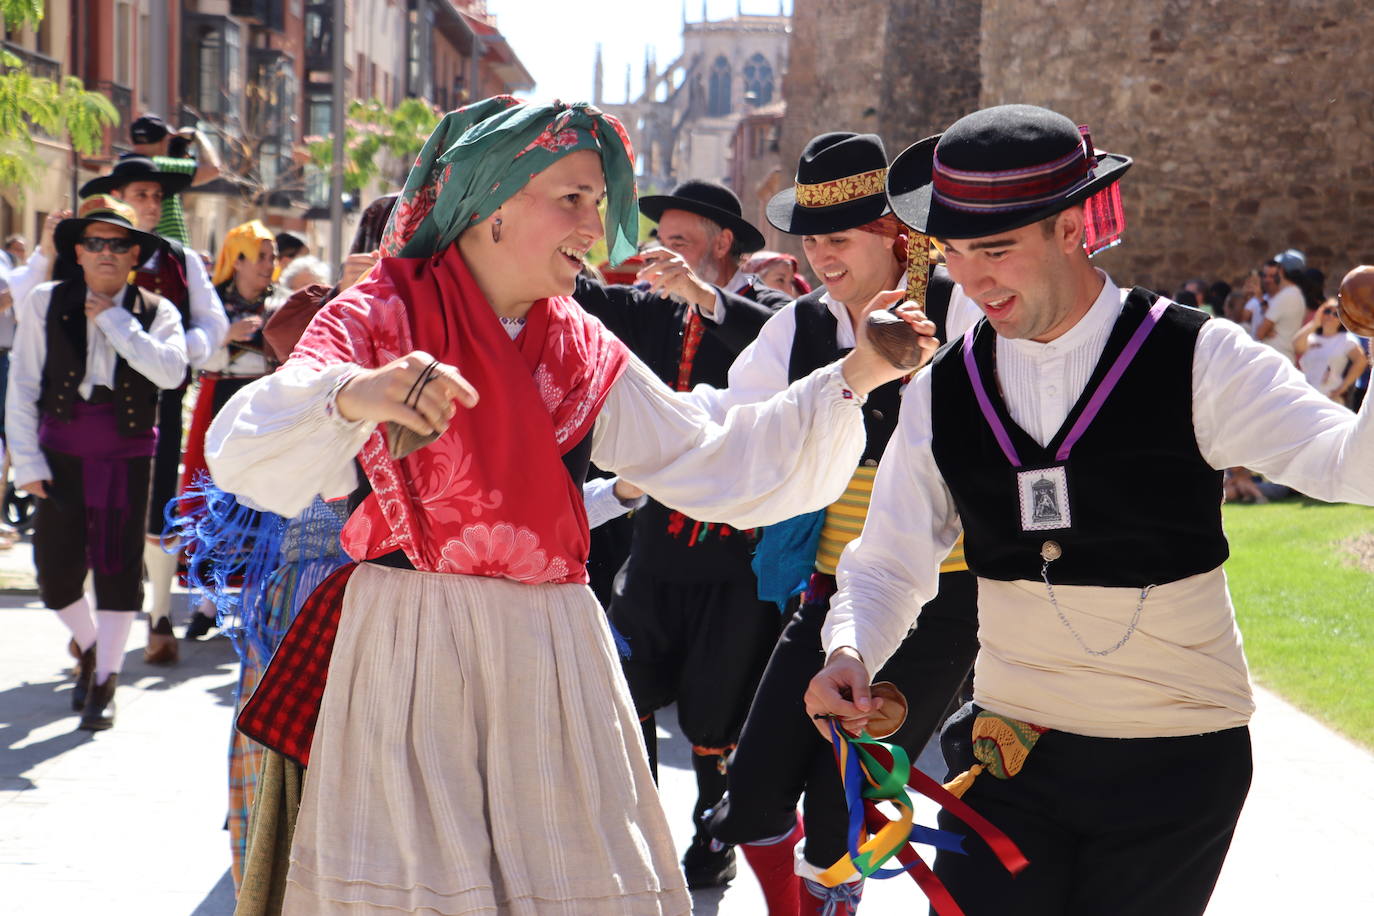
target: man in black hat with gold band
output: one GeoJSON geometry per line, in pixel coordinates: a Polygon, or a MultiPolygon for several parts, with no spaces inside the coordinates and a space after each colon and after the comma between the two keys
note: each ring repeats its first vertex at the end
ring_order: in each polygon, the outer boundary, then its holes
{"type": "MultiPolygon", "coordinates": [[[[1124,222],[1115,185],[1132,161],[1096,149],[1087,131],[1046,108],[1009,104],[976,112],[901,154],[888,172],[888,199],[903,222],[943,242],[950,275],[981,308],[986,319],[948,345],[908,387],[898,428],[883,458],[863,536],[846,552],[823,635],[828,661],[807,690],[807,711],[859,731],[875,708],[869,680],[904,636],[934,589],[938,561],[962,530],[968,566],[978,578],[979,638],[973,703],[949,721],[943,736],[955,792],[1018,845],[1031,864],[1013,878],[978,837],[965,839],[966,855],[938,853],[934,870],[969,916],[989,914],[1203,914],[1227,851],[1252,776],[1248,723],[1254,703],[1222,564],[1229,554],[1220,512],[1222,468],[1245,465],[1320,499],[1374,504],[1374,420],[1333,403],[1305,385],[1297,369],[1230,322],[1214,321],[1142,289],[1120,289],[1089,257],[1118,236],[1124,222]]],[[[943,813],[941,827],[964,831],[943,813]]]]}
{"type": "MultiPolygon", "coordinates": [[[[693,746],[693,766],[697,779],[696,836],[683,861],[689,887],[722,885],[735,875],[734,851],[711,840],[702,824],[704,815],[720,798],[725,786],[725,757],[735,742],[756,685],[782,623],[776,606],[759,600],[750,564],[755,534],[691,519],[652,500],[635,512],[629,557],[609,606],[610,619],[631,650],[623,666],[641,721],[651,764],[657,765],[655,711],[676,701],[682,730],[693,746]]],[[[766,320],[789,298],[738,271],[744,255],[764,246],[762,234],[742,217],[739,200],[729,189],[709,181],[686,181],[669,194],[641,197],[640,210],[658,222],[658,246],[642,253],[647,265],[638,276],[648,289],[600,285],[580,279],[574,296],[585,309],[602,319],[668,386],[684,391],[698,385],[724,386],[731,361],[753,340],[766,320]]]]}
{"type": "Polygon", "coordinates": [[[6,425],[17,487],[40,498],[35,521],[33,552],[41,598],[60,618],[72,634],[71,650],[80,663],[72,706],[82,712],[81,729],[108,729],[114,722],[113,697],[132,621],[142,605],[142,549],[151,462],[157,435],[158,390],[180,385],[188,365],[179,313],[169,301],[127,284],[130,271],[162,243],[154,236],[135,229],[136,216],[126,204],[104,194],[83,200],[75,217],[59,223],[53,236],[57,255],[76,262],[79,278],[36,286],[21,305],[6,408],[6,425]],[[93,611],[82,591],[88,570],[93,576],[96,606],[93,611]]]}
{"type": "MultiPolygon", "coordinates": [[[[765,529],[755,560],[762,595],[789,603],[789,621],[771,656],[730,763],[728,794],[709,824],[717,839],[739,845],[761,885],[770,916],[847,916],[859,907],[863,886],[858,878],[827,887],[817,879],[847,854],[847,810],[830,745],[816,735],[804,714],[801,693],[823,662],[819,630],[835,587],[835,563],[862,526],[877,466],[897,421],[906,380],[897,380],[870,392],[863,407],[868,442],[846,493],[826,510],[765,529]]],[[[811,139],[801,155],[794,184],[768,202],[768,218],[776,228],[800,238],[811,269],[826,284],[780,310],[731,369],[727,390],[699,394],[716,418],[735,405],[762,401],[853,348],[865,317],[875,301],[885,306],[902,297],[908,285],[908,230],[891,214],[885,194],[887,159],[881,138],[872,134],[829,132],[811,139]]],[[[977,649],[975,589],[957,548],[940,567],[940,592],[924,609],[929,626],[898,649],[880,679],[893,681],[909,698],[907,720],[888,738],[917,756],[944,717],[968,672],[977,649]]],[[[976,322],[978,310],[939,268],[930,279],[924,305],[939,340],[976,322]]]]}
{"type": "MultiPolygon", "coordinates": [[[[174,664],[179,657],[178,643],[171,626],[170,609],[171,590],[178,560],[174,547],[170,553],[163,546],[166,506],[177,494],[180,467],[185,383],[160,392],[157,450],[154,463],[143,557],[151,594],[149,606],[149,635],[143,658],[150,664],[174,664]]],[[[200,258],[185,249],[177,239],[162,237],[160,243],[136,268],[133,284],[171,302],[180,314],[190,369],[198,370],[217,353],[228,331],[228,318],[200,258]]],[[[83,198],[105,193],[130,205],[136,215],[136,229],[157,235],[166,200],[190,185],[192,176],[163,171],[149,158],[128,154],[117,161],[110,174],[94,178],[81,188],[83,198]]]]}

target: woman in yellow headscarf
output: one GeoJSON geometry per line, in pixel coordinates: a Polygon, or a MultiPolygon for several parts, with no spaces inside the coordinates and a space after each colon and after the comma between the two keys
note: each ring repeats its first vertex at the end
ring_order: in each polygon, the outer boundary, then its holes
{"type": "MultiPolygon", "coordinates": [[[[209,359],[198,378],[199,388],[185,448],[177,513],[187,517],[201,512],[198,481],[209,478],[204,455],[204,438],[214,416],[236,391],[258,378],[271,373],[276,365],[263,341],[262,328],[277,302],[272,281],[275,264],[275,236],[260,220],[252,220],[230,229],[218,253],[211,278],[229,319],[228,331],[219,352],[209,359]]],[[[205,635],[215,623],[212,609],[204,605],[194,613],[187,629],[187,638],[195,639],[205,635]]]]}

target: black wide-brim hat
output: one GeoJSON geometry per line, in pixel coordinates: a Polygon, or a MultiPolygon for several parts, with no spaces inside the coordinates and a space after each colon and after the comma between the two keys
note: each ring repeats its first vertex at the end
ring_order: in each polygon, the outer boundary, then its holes
{"type": "Polygon", "coordinates": [[[820,135],[810,140],[799,159],[794,186],[780,191],[769,200],[766,211],[769,222],[781,231],[794,235],[813,235],[852,229],[874,221],[890,211],[884,191],[887,166],[885,147],[878,135],[833,132],[820,135]]]}
{"type": "Polygon", "coordinates": [[[887,195],[894,213],[909,227],[936,238],[968,239],[985,237],[1027,226],[1083,201],[1120,179],[1133,163],[1129,157],[1095,150],[1088,134],[1067,117],[1044,108],[1017,104],[986,108],[963,117],[942,134],[929,137],[910,146],[894,160],[888,172],[887,195]]]}
{"type": "Polygon", "coordinates": [[[54,246],[58,254],[75,262],[75,249],[88,223],[102,222],[128,230],[131,237],[139,247],[138,263],[144,263],[161,244],[162,240],[156,235],[138,230],[136,226],[136,215],[131,206],[112,196],[102,194],[92,196],[82,200],[75,216],[62,220],[54,229],[54,246]]]}
{"type": "Polygon", "coordinates": [[[110,174],[92,179],[82,186],[79,193],[82,198],[108,193],[138,181],[159,182],[165,195],[173,195],[186,189],[191,183],[193,176],[189,174],[160,171],[151,159],[143,156],[126,154],[117,161],[110,174]]]}
{"type": "Polygon", "coordinates": [[[688,180],[675,187],[671,194],[643,196],[637,201],[641,212],[656,222],[660,221],[664,212],[671,209],[682,210],[700,215],[733,232],[741,250],[752,252],[764,248],[766,243],[763,234],[742,216],[742,207],[737,195],[724,185],[702,180],[688,180]]]}

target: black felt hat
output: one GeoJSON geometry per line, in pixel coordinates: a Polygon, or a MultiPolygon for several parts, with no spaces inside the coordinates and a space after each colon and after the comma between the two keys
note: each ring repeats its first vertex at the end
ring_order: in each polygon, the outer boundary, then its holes
{"type": "Polygon", "coordinates": [[[887,192],[894,214],[915,230],[939,238],[980,238],[1026,226],[1085,200],[1120,179],[1133,162],[1129,157],[1094,150],[1090,137],[1066,116],[1038,106],[1015,104],[983,109],[959,119],[945,133],[921,140],[901,153],[889,168],[887,192]]]}
{"type": "Polygon", "coordinates": [[[84,198],[117,190],[133,182],[148,181],[160,183],[166,196],[178,193],[190,185],[193,175],[160,171],[151,159],[138,155],[125,154],[117,161],[110,174],[98,177],[87,182],[80,188],[80,196],[84,198]]]}
{"type": "Polygon", "coordinates": [[[877,135],[834,132],[817,136],[807,144],[798,163],[794,187],[782,190],[769,201],[766,210],[769,222],[784,232],[795,235],[807,235],[843,231],[867,224],[886,214],[889,209],[884,190],[887,160],[883,142],[877,135]]]}
{"type": "Polygon", "coordinates": [[[134,120],[130,126],[130,137],[133,143],[140,144],[148,144],[155,143],[168,136],[171,132],[162,118],[158,115],[151,113],[147,113],[134,120]]]}
{"type": "Polygon", "coordinates": [[[58,223],[54,230],[53,243],[58,254],[75,263],[75,248],[88,224],[94,222],[101,222],[128,230],[132,239],[138,246],[140,251],[137,263],[143,263],[163,242],[155,235],[138,230],[136,224],[137,217],[130,205],[109,195],[101,194],[82,199],[75,216],[65,219],[58,223]]]}
{"type": "Polygon", "coordinates": [[[765,240],[761,232],[742,217],[742,206],[737,196],[729,188],[717,183],[701,180],[689,180],[679,184],[669,195],[650,195],[640,198],[638,204],[642,213],[658,222],[666,210],[677,209],[698,214],[733,232],[742,250],[748,252],[765,248],[765,240]]]}

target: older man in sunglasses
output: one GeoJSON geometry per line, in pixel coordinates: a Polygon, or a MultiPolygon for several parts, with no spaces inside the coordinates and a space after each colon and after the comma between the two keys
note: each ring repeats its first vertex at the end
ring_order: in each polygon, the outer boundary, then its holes
{"type": "Polygon", "coordinates": [[[80,664],[71,706],[82,714],[80,728],[97,731],[113,726],[115,689],[134,615],[142,608],[142,547],[158,414],[159,390],[180,386],[188,365],[185,337],[177,308],[162,297],[128,284],[129,272],[161,244],[155,236],[134,229],[138,218],[127,203],[99,194],[82,201],[76,217],[62,221],[53,233],[57,254],[78,264],[81,277],[37,286],[20,305],[6,406],[6,422],[15,478],[20,488],[39,497],[33,544],[40,596],[71,631],[70,651],[80,664]],[[88,572],[94,573],[94,609],[82,590],[88,572]]]}

